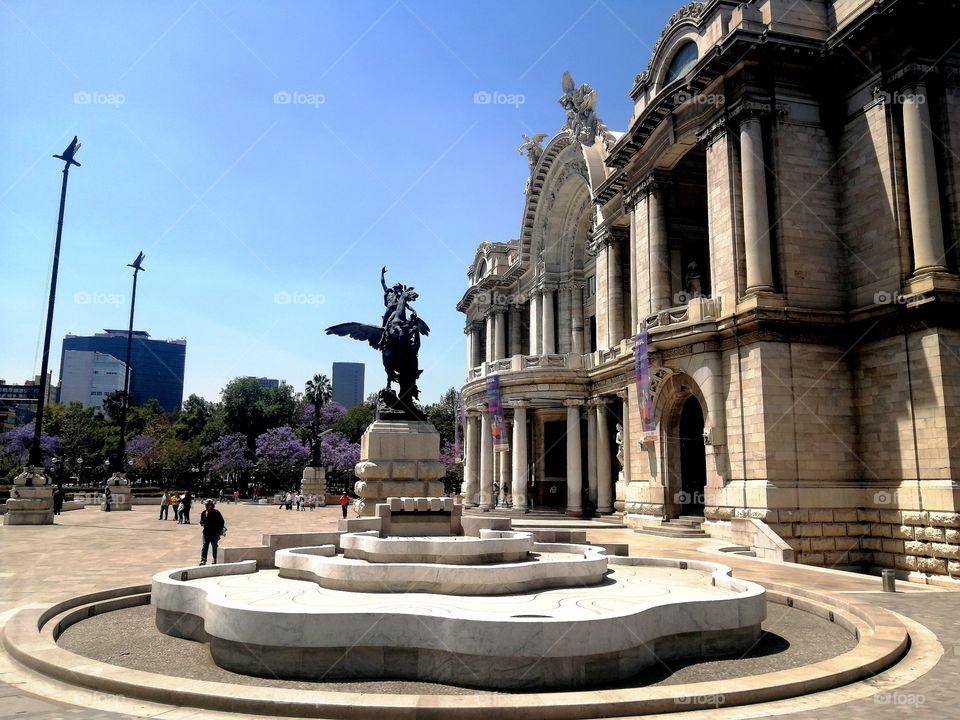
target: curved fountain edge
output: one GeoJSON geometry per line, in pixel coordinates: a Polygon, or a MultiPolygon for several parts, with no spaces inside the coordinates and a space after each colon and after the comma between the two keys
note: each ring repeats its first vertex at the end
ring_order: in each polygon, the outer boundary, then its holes
{"type": "Polygon", "coordinates": [[[539,717],[587,718],[601,716],[622,716],[717,707],[716,699],[721,696],[726,707],[778,700],[834,688],[870,677],[899,661],[909,644],[907,629],[893,613],[848,597],[842,598],[788,585],[764,583],[771,601],[807,609],[795,601],[796,597],[834,613],[844,626],[854,627],[859,640],[857,647],[847,653],[804,667],[729,680],[651,688],[465,696],[396,695],[310,690],[277,698],[276,689],[179,679],[173,684],[167,676],[105,664],[57,647],[53,631],[60,624],[52,621],[79,607],[121,597],[127,590],[143,590],[145,586],[110,590],[78,597],[44,607],[28,607],[13,614],[3,631],[3,645],[14,659],[33,670],[66,683],[155,702],[216,710],[272,715],[296,714],[307,717],[353,718],[360,707],[386,719],[408,717],[410,709],[416,707],[420,718],[446,718],[453,711],[465,718],[487,717],[492,710],[505,719],[527,717],[535,707],[539,717]]]}

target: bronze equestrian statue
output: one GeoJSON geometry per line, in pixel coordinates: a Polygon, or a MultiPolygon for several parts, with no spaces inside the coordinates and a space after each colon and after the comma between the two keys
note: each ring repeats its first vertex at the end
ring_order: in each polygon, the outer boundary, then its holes
{"type": "Polygon", "coordinates": [[[411,304],[419,298],[415,289],[398,283],[391,287],[386,286],[385,277],[387,268],[383,267],[381,273],[385,309],[380,327],[353,321],[328,327],[325,332],[329,335],[346,336],[369,343],[371,347],[380,351],[387,378],[386,388],[379,393],[378,416],[384,419],[424,419],[424,415],[414,402],[420,396],[416,383],[422,372],[418,366],[418,354],[421,335],[428,335],[430,331],[426,323],[419,318],[411,304]],[[391,386],[395,381],[399,390],[396,394],[391,386]]]}

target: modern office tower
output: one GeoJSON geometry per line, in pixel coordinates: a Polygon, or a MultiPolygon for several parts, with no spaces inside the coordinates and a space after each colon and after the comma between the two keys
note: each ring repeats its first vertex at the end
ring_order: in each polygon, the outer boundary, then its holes
{"type": "MultiPolygon", "coordinates": [[[[176,411],[182,406],[183,394],[186,340],[154,340],[144,331],[133,331],[130,364],[131,369],[130,392],[132,402],[140,405],[154,398],[165,411],[176,411]]],[[[127,330],[106,329],[103,333],[87,336],[68,335],[64,338],[61,359],[61,369],[64,365],[65,354],[69,351],[97,352],[109,355],[120,361],[125,362],[127,347],[127,330]]]]}
{"type": "MultiPolygon", "coordinates": [[[[66,404],[77,401],[86,407],[102,408],[104,398],[114,392],[123,390],[125,369],[126,364],[109,354],[93,351],[66,350],[63,354],[61,369],[61,383],[60,402],[66,404]]],[[[134,378],[131,371],[131,384],[134,378]]]]}
{"type": "Polygon", "coordinates": [[[332,401],[338,403],[349,409],[363,402],[364,396],[364,363],[334,362],[332,366],[333,377],[332,382],[333,388],[332,401]]]}

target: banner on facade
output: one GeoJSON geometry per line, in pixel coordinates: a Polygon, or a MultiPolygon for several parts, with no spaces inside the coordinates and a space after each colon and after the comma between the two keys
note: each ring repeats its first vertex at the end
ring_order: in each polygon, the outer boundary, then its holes
{"type": "Polygon", "coordinates": [[[494,374],[487,377],[487,397],[494,452],[504,452],[510,449],[501,402],[501,389],[498,375],[494,374]]]}
{"type": "Polygon", "coordinates": [[[656,439],[656,423],[654,415],[653,398],[650,382],[650,377],[648,340],[648,334],[645,328],[640,330],[635,339],[635,376],[638,402],[641,418],[642,441],[645,442],[656,439]]]}

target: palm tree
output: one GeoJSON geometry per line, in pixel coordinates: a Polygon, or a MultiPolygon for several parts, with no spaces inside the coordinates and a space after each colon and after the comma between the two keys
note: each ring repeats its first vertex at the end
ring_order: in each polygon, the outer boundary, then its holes
{"type": "Polygon", "coordinates": [[[332,394],[332,387],[329,379],[324,374],[315,374],[312,379],[308,380],[305,385],[305,399],[313,404],[314,410],[312,441],[311,466],[316,467],[321,466],[320,453],[319,430],[319,411],[322,406],[331,400],[332,394]]]}

